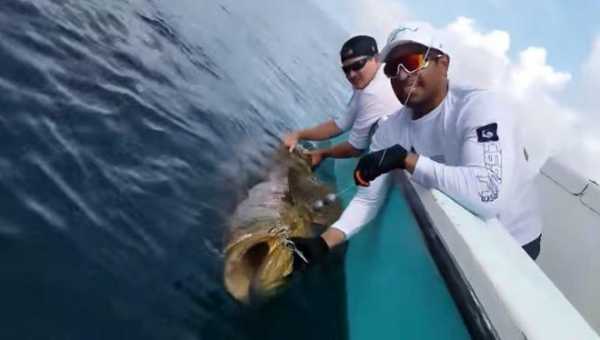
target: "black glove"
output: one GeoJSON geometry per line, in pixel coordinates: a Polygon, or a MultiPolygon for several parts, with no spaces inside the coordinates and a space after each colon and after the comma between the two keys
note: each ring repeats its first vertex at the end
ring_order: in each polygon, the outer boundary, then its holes
{"type": "Polygon", "coordinates": [[[405,169],[405,161],[407,154],[407,150],[397,144],[393,146],[376,152],[370,153],[362,157],[359,161],[354,172],[354,180],[357,185],[363,185],[356,176],[360,176],[363,181],[370,182],[380,175],[388,172],[394,169],[405,169]]]}
{"type": "Polygon", "coordinates": [[[298,253],[294,251],[294,271],[306,269],[308,265],[312,265],[317,263],[329,253],[329,247],[323,238],[321,236],[312,238],[295,237],[289,238],[294,244],[297,250],[300,251],[308,262],[307,264],[298,253]]]}

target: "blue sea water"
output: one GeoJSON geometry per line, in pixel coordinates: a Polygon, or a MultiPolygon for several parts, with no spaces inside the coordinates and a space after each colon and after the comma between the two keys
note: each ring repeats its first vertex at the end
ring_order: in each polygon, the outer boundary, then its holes
{"type": "Polygon", "coordinates": [[[139,0],[10,0],[0,2],[0,339],[346,339],[347,333],[344,276],[339,255],[331,263],[296,280],[279,299],[256,306],[240,306],[225,293],[222,286],[222,243],[231,211],[268,166],[268,159],[285,130],[316,123],[341,109],[350,92],[338,67],[337,49],[348,36],[310,2],[277,1],[139,0]]]}
{"type": "MultiPolygon", "coordinates": [[[[264,171],[267,159],[284,130],[323,119],[326,113],[339,108],[347,93],[335,63],[337,45],[344,33],[328,24],[319,9],[301,3],[216,1],[10,1],[0,2],[0,300],[0,339],[183,339],[256,338],[266,309],[250,312],[234,303],[222,290],[220,250],[228,216],[246,190],[264,171]]],[[[263,335],[280,338],[264,329],[263,335]]]]}

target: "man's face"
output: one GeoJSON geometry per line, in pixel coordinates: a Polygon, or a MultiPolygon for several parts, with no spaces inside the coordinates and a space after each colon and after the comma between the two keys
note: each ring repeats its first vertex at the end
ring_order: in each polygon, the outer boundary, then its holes
{"type": "MultiPolygon", "coordinates": [[[[401,67],[396,77],[390,79],[391,84],[396,96],[400,102],[411,108],[416,108],[425,106],[429,106],[429,102],[435,99],[445,84],[448,67],[448,61],[447,56],[441,55],[437,51],[430,50],[428,54],[426,46],[416,45],[403,46],[392,52],[386,64],[386,74],[392,73],[396,73],[398,63],[404,61],[409,71],[411,71],[411,58],[418,59],[418,54],[422,54],[421,58],[425,63],[419,68],[409,73],[401,67]],[[427,52],[427,58],[424,57],[427,52]]],[[[414,66],[419,63],[413,63],[414,66]]]]}
{"type": "Polygon", "coordinates": [[[378,66],[377,62],[374,57],[364,56],[359,56],[357,57],[351,58],[344,61],[342,65],[343,70],[348,81],[350,82],[354,89],[364,89],[369,83],[372,79],[374,75],[377,71],[378,66]]]}

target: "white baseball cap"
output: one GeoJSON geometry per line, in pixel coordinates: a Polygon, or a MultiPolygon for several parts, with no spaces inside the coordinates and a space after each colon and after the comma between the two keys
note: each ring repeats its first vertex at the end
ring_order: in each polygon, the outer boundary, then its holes
{"type": "Polygon", "coordinates": [[[400,46],[414,44],[419,44],[428,47],[433,48],[445,53],[444,49],[445,47],[439,39],[438,36],[430,24],[423,22],[407,22],[390,33],[388,37],[386,45],[379,54],[378,58],[380,61],[385,63],[393,50],[400,46]]]}

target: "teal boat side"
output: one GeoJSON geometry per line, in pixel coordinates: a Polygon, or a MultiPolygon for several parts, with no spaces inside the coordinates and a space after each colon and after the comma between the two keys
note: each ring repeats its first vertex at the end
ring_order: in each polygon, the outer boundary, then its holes
{"type": "MultiPolygon", "coordinates": [[[[385,338],[414,339],[445,339],[454,340],[471,339],[452,297],[429,252],[417,223],[406,201],[398,188],[392,188],[384,205],[377,218],[363,229],[349,241],[345,260],[348,330],[349,339],[355,340],[385,338]]],[[[335,176],[337,189],[347,188],[353,183],[352,172],[357,160],[335,160],[335,176]]],[[[341,195],[343,206],[347,206],[357,190],[352,188],[341,195]]]]}

